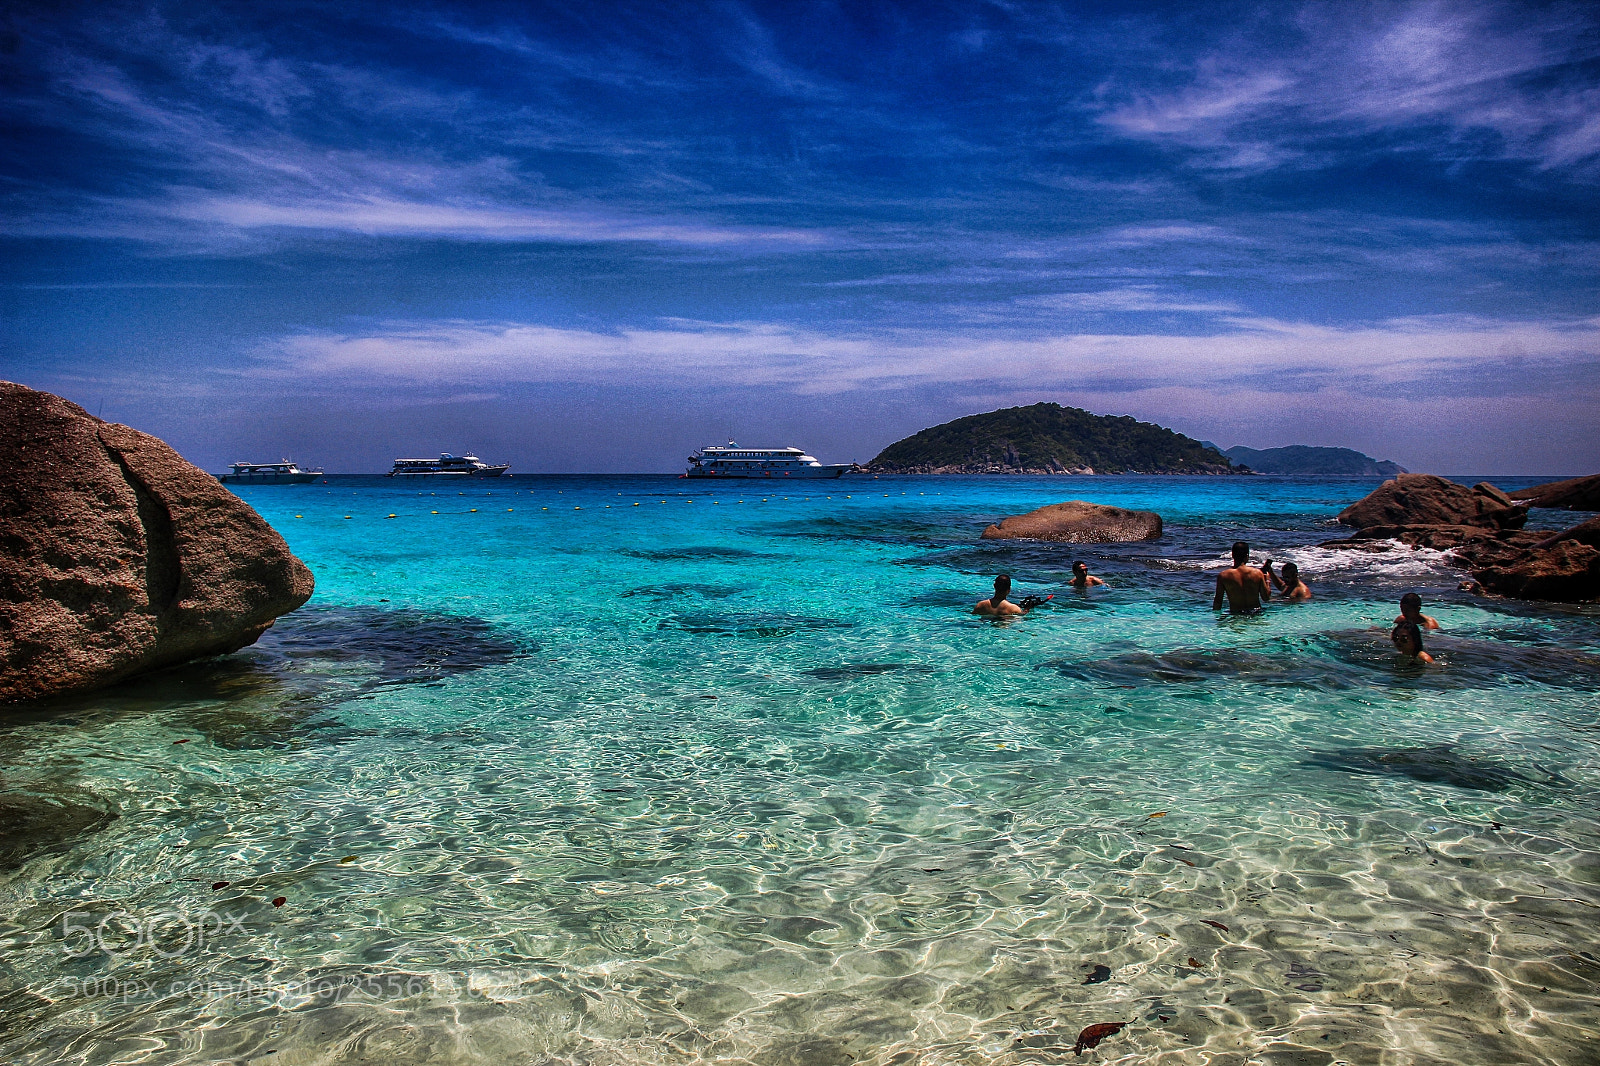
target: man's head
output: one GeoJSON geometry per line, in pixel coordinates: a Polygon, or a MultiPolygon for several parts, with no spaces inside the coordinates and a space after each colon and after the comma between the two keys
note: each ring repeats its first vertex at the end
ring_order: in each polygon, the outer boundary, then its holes
{"type": "Polygon", "coordinates": [[[1011,577],[1007,574],[1001,574],[994,580],[994,598],[996,601],[1001,600],[1005,600],[1009,595],[1011,587],[1011,577]]]}
{"type": "Polygon", "coordinates": [[[1233,561],[1236,566],[1242,566],[1248,564],[1250,551],[1248,543],[1243,541],[1236,541],[1232,547],[1232,555],[1233,561]]]}
{"type": "Polygon", "coordinates": [[[1286,587],[1293,588],[1299,583],[1298,572],[1298,568],[1296,564],[1292,562],[1287,562],[1282,565],[1281,570],[1282,581],[1286,587]]]}
{"type": "Polygon", "coordinates": [[[1088,572],[1088,568],[1086,563],[1081,561],[1075,561],[1072,566],[1072,571],[1076,577],[1080,577],[1087,576],[1088,572]]]}
{"type": "Polygon", "coordinates": [[[1403,654],[1413,656],[1417,655],[1424,650],[1421,632],[1419,627],[1416,623],[1409,621],[1402,621],[1395,626],[1391,633],[1391,640],[1395,647],[1403,654]]]}
{"type": "Polygon", "coordinates": [[[1416,617],[1421,611],[1421,602],[1420,595],[1415,593],[1408,593],[1401,596],[1400,607],[1402,615],[1408,618],[1416,617]]]}

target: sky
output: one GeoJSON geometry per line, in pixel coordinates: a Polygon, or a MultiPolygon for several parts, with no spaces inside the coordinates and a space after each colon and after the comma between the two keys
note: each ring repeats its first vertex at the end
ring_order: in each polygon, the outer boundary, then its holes
{"type": "Polygon", "coordinates": [[[287,457],[334,472],[386,471],[394,457],[468,451],[525,472],[677,472],[691,449],[734,436],[744,445],[801,446],[825,462],[866,461],[898,438],[966,414],[1046,400],[1154,422],[1224,446],[1338,445],[1441,474],[1574,474],[1600,471],[1600,7],[1578,3],[846,3],[121,3],[59,1],[0,10],[0,377],[64,395],[97,415],[157,434],[205,469],[287,457]]]}

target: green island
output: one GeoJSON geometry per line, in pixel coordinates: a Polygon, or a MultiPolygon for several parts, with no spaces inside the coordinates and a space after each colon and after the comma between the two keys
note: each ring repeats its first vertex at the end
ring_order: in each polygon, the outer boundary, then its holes
{"type": "Polygon", "coordinates": [[[890,445],[865,467],[869,472],[907,474],[1235,474],[1248,472],[1209,446],[1163,427],[1126,416],[1109,416],[1047,402],[963,417],[919,432],[890,445]]]}

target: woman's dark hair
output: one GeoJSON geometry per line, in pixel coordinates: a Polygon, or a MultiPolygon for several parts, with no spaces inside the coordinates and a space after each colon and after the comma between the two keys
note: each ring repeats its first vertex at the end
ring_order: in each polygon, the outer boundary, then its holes
{"type": "Polygon", "coordinates": [[[1086,562],[1081,561],[1075,561],[1072,565],[1072,570],[1076,571],[1080,569],[1087,570],[1086,562]]]}
{"type": "Polygon", "coordinates": [[[1280,568],[1281,578],[1286,590],[1293,590],[1300,582],[1297,565],[1292,562],[1284,562],[1280,568]]]}
{"type": "Polygon", "coordinates": [[[1406,620],[1396,624],[1391,632],[1391,641],[1397,649],[1406,654],[1416,655],[1424,650],[1423,639],[1420,627],[1414,622],[1406,620]]]}

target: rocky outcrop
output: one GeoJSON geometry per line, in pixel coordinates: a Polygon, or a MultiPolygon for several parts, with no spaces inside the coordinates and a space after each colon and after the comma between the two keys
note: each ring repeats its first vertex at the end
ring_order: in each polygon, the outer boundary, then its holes
{"type": "Polygon", "coordinates": [[[1070,543],[1102,543],[1146,540],[1160,537],[1163,529],[1161,516],[1151,512],[1130,510],[1080,501],[1070,501],[1040,508],[1022,515],[1007,517],[998,524],[991,524],[982,533],[982,539],[1028,539],[1070,543]]]}
{"type": "Polygon", "coordinates": [[[1490,483],[1481,482],[1470,489],[1441,477],[1423,474],[1404,474],[1384,483],[1366,497],[1348,507],[1337,516],[1339,523],[1363,529],[1384,526],[1460,525],[1499,529],[1520,529],[1526,521],[1527,505],[1518,503],[1490,483]]]}
{"type": "Polygon", "coordinates": [[[1390,482],[1339,514],[1339,521],[1362,526],[1353,536],[1323,546],[1388,551],[1394,543],[1445,551],[1463,568],[1469,569],[1484,591],[1520,598],[1561,602],[1582,602],[1600,597],[1600,519],[1593,519],[1561,532],[1522,529],[1528,509],[1486,482],[1470,489],[1429,475],[1407,475],[1390,482]]]}
{"type": "Polygon", "coordinates": [[[26,700],[91,689],[193,658],[230,652],[253,643],[275,618],[302,605],[312,594],[313,577],[277,534],[251,508],[154,436],[99,420],[65,399],[0,381],[0,701],[26,700]]]}
{"type": "Polygon", "coordinates": [[[1600,474],[1530,487],[1509,494],[1516,499],[1526,501],[1530,507],[1590,511],[1600,511],[1600,474]]]}

